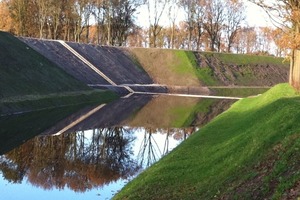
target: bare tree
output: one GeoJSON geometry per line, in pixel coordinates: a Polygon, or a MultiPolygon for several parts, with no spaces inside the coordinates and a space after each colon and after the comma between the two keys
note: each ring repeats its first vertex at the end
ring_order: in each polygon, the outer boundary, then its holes
{"type": "Polygon", "coordinates": [[[39,24],[39,38],[43,38],[44,28],[47,21],[47,17],[49,14],[49,1],[45,0],[33,0],[33,4],[37,7],[38,11],[37,16],[39,24]]]}
{"type": "Polygon", "coordinates": [[[7,3],[7,0],[5,0],[0,1],[0,30],[12,32],[14,28],[14,24],[12,23],[12,19],[10,15],[9,7],[7,3]]]}
{"type": "Polygon", "coordinates": [[[243,5],[240,1],[237,1],[227,0],[226,4],[226,8],[225,13],[226,14],[224,32],[225,30],[225,35],[227,42],[227,52],[231,52],[231,48],[234,40],[236,36],[239,29],[241,29],[241,26],[244,21],[246,17],[244,13],[245,13],[245,9],[243,5]]]}
{"type": "Polygon", "coordinates": [[[88,42],[89,26],[90,17],[92,13],[92,5],[90,1],[91,0],[78,0],[74,2],[74,11],[75,9],[74,17],[75,21],[74,40],[77,42],[79,42],[81,38],[81,34],[82,34],[84,29],[86,29],[86,34],[85,38],[86,42],[88,42]]]}
{"type": "Polygon", "coordinates": [[[197,0],[181,0],[181,5],[183,8],[185,12],[186,16],[186,20],[188,32],[188,42],[187,47],[190,51],[192,44],[191,46],[193,31],[194,33],[195,24],[196,18],[195,20],[196,14],[196,8],[197,0]]]}
{"type": "Polygon", "coordinates": [[[291,57],[290,68],[290,74],[289,83],[296,89],[300,92],[300,2],[297,0],[279,0],[275,1],[259,0],[248,0],[261,7],[265,10],[272,20],[274,24],[282,30],[283,34],[281,40],[278,44],[282,47],[291,50],[291,54],[290,59],[291,57]]]}
{"type": "Polygon", "coordinates": [[[50,0],[49,3],[49,12],[50,14],[48,18],[47,24],[48,28],[48,32],[49,38],[56,39],[58,39],[59,26],[61,25],[61,17],[63,9],[63,1],[57,0],[50,0]]]}
{"type": "Polygon", "coordinates": [[[198,0],[197,3],[195,11],[196,21],[195,27],[196,41],[196,50],[200,50],[201,42],[201,38],[203,34],[204,30],[203,30],[204,28],[203,23],[205,14],[204,10],[205,6],[205,0],[198,0]]]}
{"type": "Polygon", "coordinates": [[[148,12],[148,18],[150,27],[149,28],[149,46],[152,47],[156,47],[156,39],[160,32],[162,28],[159,24],[160,21],[162,16],[165,11],[166,7],[170,0],[146,0],[147,4],[148,12]]]}
{"type": "Polygon", "coordinates": [[[217,47],[218,52],[220,50],[221,40],[221,33],[223,26],[223,25],[225,18],[224,5],[222,1],[220,0],[213,0],[209,1],[206,1],[205,8],[204,28],[206,31],[210,40],[210,51],[215,51],[217,47]]]}
{"type": "Polygon", "coordinates": [[[17,22],[17,35],[24,36],[26,36],[26,21],[28,18],[28,0],[10,0],[12,1],[8,1],[8,2],[10,6],[12,18],[17,22]]]}
{"type": "Polygon", "coordinates": [[[176,21],[179,8],[179,0],[171,0],[170,3],[168,15],[169,15],[169,19],[171,23],[171,27],[170,42],[171,45],[169,46],[173,49],[174,49],[175,35],[175,31],[176,25],[175,23],[176,21]]]}

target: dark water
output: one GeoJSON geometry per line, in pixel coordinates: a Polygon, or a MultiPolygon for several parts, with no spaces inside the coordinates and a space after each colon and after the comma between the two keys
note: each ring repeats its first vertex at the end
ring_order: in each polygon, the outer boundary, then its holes
{"type": "Polygon", "coordinates": [[[209,121],[221,112],[227,109],[234,101],[179,97],[147,96],[135,96],[128,98],[124,98],[106,105],[98,105],[80,109],[59,120],[55,120],[68,110],[50,110],[0,118],[0,135],[1,139],[0,146],[0,189],[1,199],[100,199],[109,199],[130,180],[170,151],[209,121]]]}

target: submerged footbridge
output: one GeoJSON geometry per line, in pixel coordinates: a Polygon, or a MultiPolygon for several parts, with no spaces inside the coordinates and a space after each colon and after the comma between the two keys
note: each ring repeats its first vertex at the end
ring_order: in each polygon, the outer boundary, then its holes
{"type": "Polygon", "coordinates": [[[103,46],[66,42],[59,40],[46,40],[30,38],[18,38],[29,46],[59,66],[67,73],[91,87],[105,89],[109,89],[121,94],[131,94],[136,92],[143,93],[151,92],[158,93],[165,93],[168,91],[166,87],[167,86],[155,84],[145,71],[134,63],[132,59],[125,49],[103,46]]]}
{"type": "MultiPolygon", "coordinates": [[[[19,39],[54,63],[65,71],[65,72],[91,87],[103,89],[108,89],[116,92],[124,96],[129,96],[133,94],[146,94],[153,95],[158,94],[180,96],[215,98],[228,98],[226,97],[222,97],[210,96],[210,92],[208,88],[199,86],[198,87],[176,86],[164,85],[156,83],[153,80],[148,74],[135,60],[126,48],[120,48],[105,46],[67,42],[60,40],[49,40],[19,37],[19,39]]],[[[240,99],[233,97],[228,97],[231,99],[240,99]]]]}

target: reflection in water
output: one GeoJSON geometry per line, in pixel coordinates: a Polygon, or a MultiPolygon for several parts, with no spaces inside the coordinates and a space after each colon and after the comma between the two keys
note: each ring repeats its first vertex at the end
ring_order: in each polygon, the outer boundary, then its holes
{"type": "MultiPolygon", "coordinates": [[[[68,113],[69,108],[33,113],[3,118],[0,117],[0,138],[2,142],[0,146],[0,153],[9,152],[0,156],[0,173],[8,182],[26,184],[26,179],[32,185],[46,190],[57,189],[62,193],[68,189],[85,195],[84,199],[90,199],[85,196],[93,191],[99,193],[100,188],[110,185],[117,181],[122,183],[113,189],[109,187],[108,198],[112,197],[112,190],[118,190],[125,184],[125,180],[130,179],[136,175],[142,170],[155,162],[195,131],[229,106],[233,101],[205,99],[196,99],[177,97],[157,97],[143,96],[139,95],[113,102],[104,106],[93,107],[84,108],[70,115],[68,113]],[[41,135],[29,140],[28,139],[40,133],[41,135]],[[63,121],[60,116],[68,115],[63,121]],[[184,128],[168,128],[170,127],[186,127],[184,128]],[[53,123],[57,124],[51,127],[53,123]]],[[[10,197],[15,194],[10,193],[6,196],[10,197]]],[[[19,190],[22,194],[23,189],[19,186],[19,190]]],[[[0,185],[4,182],[0,178],[0,185]]],[[[38,190],[37,195],[42,191],[38,190]]]]}
{"type": "Polygon", "coordinates": [[[108,184],[119,179],[126,179],[138,173],[142,168],[147,167],[154,163],[163,155],[167,153],[175,145],[170,145],[170,138],[176,141],[180,141],[188,135],[192,133],[195,129],[187,129],[183,130],[177,129],[152,129],[121,127],[116,127],[112,128],[107,128],[95,129],[88,131],[80,131],[75,133],[63,134],[56,136],[43,136],[35,137],[19,147],[0,157],[0,168],[4,178],[13,183],[20,183],[26,178],[33,185],[47,190],[55,188],[61,190],[67,187],[77,192],[82,192],[108,184]],[[135,144],[136,136],[142,132],[144,133],[144,138],[140,144],[135,144]],[[165,141],[155,139],[159,135],[165,137],[165,141]],[[134,155],[134,149],[139,148],[138,156],[134,155]]]}
{"type": "Polygon", "coordinates": [[[34,185],[47,189],[55,188],[62,189],[66,187],[70,188],[75,191],[84,191],[122,178],[126,178],[133,175],[139,167],[132,157],[131,143],[134,139],[128,128],[116,127],[114,128],[96,129],[92,131],[82,131],[75,134],[70,134],[55,136],[48,136],[36,137],[5,155],[1,156],[0,168],[5,178],[10,181],[15,182],[21,182],[26,175],[28,180],[34,185]]]}
{"type": "Polygon", "coordinates": [[[190,135],[196,131],[196,127],[191,127],[189,128],[181,128],[183,129],[177,128],[157,129],[149,128],[143,129],[144,135],[140,145],[139,151],[137,157],[139,165],[147,168],[157,161],[163,156],[167,154],[173,148],[171,147],[170,146],[170,138],[172,138],[178,141],[180,141],[184,140],[190,135]],[[160,133],[164,135],[164,142],[158,145],[158,141],[157,141],[154,136],[158,133],[160,133]]]}

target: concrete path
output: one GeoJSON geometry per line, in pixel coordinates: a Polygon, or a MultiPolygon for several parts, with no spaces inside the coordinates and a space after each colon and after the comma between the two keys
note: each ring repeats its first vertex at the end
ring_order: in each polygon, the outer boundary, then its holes
{"type": "Polygon", "coordinates": [[[162,95],[173,96],[186,97],[203,98],[219,99],[223,99],[236,100],[242,99],[244,98],[238,97],[233,97],[221,96],[205,95],[201,95],[185,94],[168,93],[160,93],[144,92],[135,92],[135,94],[152,95],[162,95]]]}
{"type": "MultiPolygon", "coordinates": [[[[58,41],[67,49],[83,62],[89,67],[93,70],[99,75],[112,85],[115,86],[117,86],[117,84],[108,77],[97,68],[91,63],[77,52],[71,47],[68,44],[61,40],[58,41]]],[[[126,86],[123,87],[128,90],[131,93],[135,92],[130,88],[131,87],[126,86]]]]}

